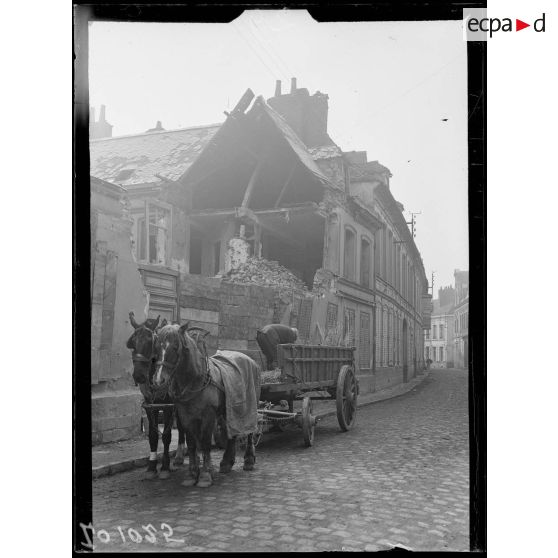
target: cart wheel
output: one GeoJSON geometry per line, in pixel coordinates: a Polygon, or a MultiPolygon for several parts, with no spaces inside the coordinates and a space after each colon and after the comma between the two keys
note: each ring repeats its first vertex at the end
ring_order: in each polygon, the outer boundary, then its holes
{"type": "Polygon", "coordinates": [[[352,367],[348,365],[344,365],[341,369],[338,377],[336,395],[337,417],[342,431],[347,431],[355,424],[357,405],[357,395],[358,391],[356,379],[352,367]]]}
{"type": "Polygon", "coordinates": [[[314,440],[315,422],[315,418],[312,414],[312,400],[308,397],[304,397],[302,404],[302,426],[304,441],[306,447],[312,447],[314,440]]]}

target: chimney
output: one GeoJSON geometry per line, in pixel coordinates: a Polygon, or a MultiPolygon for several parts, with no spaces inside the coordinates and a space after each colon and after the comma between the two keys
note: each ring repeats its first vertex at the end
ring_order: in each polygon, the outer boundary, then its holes
{"type": "Polygon", "coordinates": [[[99,121],[95,122],[95,112],[94,108],[90,107],[90,139],[98,139],[103,138],[112,137],[112,130],[113,126],[106,121],[105,113],[106,109],[105,105],[101,105],[99,117],[99,121]]]}
{"type": "Polygon", "coordinates": [[[275,96],[268,99],[268,104],[284,118],[289,125],[307,147],[313,147],[333,144],[327,133],[328,99],[328,95],[318,92],[311,96],[306,88],[297,88],[297,79],[292,77],[290,94],[281,95],[281,85],[279,79],[276,83],[275,96]]]}

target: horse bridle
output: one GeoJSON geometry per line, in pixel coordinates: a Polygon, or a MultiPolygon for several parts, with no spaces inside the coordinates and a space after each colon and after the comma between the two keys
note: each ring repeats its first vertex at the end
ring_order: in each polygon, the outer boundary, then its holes
{"type": "Polygon", "coordinates": [[[139,326],[146,330],[151,332],[152,335],[151,340],[151,357],[147,357],[140,353],[137,353],[135,349],[133,349],[132,360],[134,362],[139,362],[160,364],[160,361],[156,361],[154,355],[155,345],[157,338],[157,334],[152,330],[144,326],[139,326]]]}

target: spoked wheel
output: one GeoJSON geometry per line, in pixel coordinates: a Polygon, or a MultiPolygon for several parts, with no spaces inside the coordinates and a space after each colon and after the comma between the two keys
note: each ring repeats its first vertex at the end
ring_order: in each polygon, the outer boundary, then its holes
{"type": "Polygon", "coordinates": [[[341,369],[338,377],[336,393],[337,418],[342,431],[348,431],[354,424],[356,419],[357,401],[358,390],[356,378],[352,367],[348,365],[344,365],[341,369]]]}
{"type": "Polygon", "coordinates": [[[308,447],[312,446],[314,441],[315,422],[315,418],[312,414],[312,400],[308,397],[304,397],[302,404],[302,427],[305,446],[308,447]]]}

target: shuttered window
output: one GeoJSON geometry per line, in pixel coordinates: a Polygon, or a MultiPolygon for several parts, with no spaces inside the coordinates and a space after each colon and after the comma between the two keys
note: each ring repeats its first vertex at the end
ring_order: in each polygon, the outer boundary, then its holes
{"type": "Polygon", "coordinates": [[[359,365],[361,369],[365,368],[367,369],[371,367],[370,360],[371,360],[370,353],[370,314],[367,312],[360,312],[360,320],[359,343],[359,365]]]}

